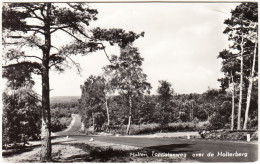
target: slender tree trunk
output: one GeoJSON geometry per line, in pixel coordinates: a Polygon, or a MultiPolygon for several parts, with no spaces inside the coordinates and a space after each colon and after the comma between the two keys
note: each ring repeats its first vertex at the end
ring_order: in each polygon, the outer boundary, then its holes
{"type": "Polygon", "coordinates": [[[190,122],[192,122],[193,118],[193,103],[191,103],[190,114],[190,122]]]}
{"type": "MultiPolygon", "coordinates": [[[[45,30],[44,34],[45,38],[45,44],[43,48],[42,49],[43,53],[42,64],[43,65],[42,70],[42,117],[41,138],[41,161],[47,161],[47,162],[51,161],[51,150],[52,152],[51,143],[51,125],[50,104],[50,96],[49,75],[49,58],[51,43],[50,26],[50,22],[48,18],[45,24],[45,30]]],[[[48,3],[47,6],[47,18],[49,15],[51,4],[52,3],[48,3]]]]}
{"type": "Polygon", "coordinates": [[[249,109],[250,105],[251,95],[252,90],[253,80],[255,69],[256,54],[257,48],[257,43],[256,41],[254,50],[253,63],[251,73],[251,75],[249,79],[249,85],[247,95],[247,101],[246,106],[245,119],[243,128],[244,130],[247,129],[247,125],[248,117],[249,109]]]}
{"type": "Polygon", "coordinates": [[[190,108],[190,122],[192,122],[192,108],[190,108]]]}
{"type": "Polygon", "coordinates": [[[239,100],[238,114],[237,129],[238,130],[242,129],[241,128],[241,113],[242,103],[242,99],[243,83],[243,50],[244,52],[243,45],[243,40],[244,42],[243,33],[242,36],[242,40],[240,45],[241,47],[241,55],[240,70],[240,85],[239,100]]]}
{"type": "Polygon", "coordinates": [[[108,104],[108,98],[105,98],[105,105],[107,112],[107,120],[108,122],[107,123],[109,127],[110,124],[110,118],[108,104]]]}
{"type": "Polygon", "coordinates": [[[93,132],[95,132],[95,119],[94,114],[92,114],[93,120],[93,132]]]}
{"type": "Polygon", "coordinates": [[[232,87],[232,106],[231,121],[231,130],[234,130],[234,108],[235,104],[234,103],[235,91],[235,87],[233,79],[233,76],[231,72],[232,87]]]}
{"type": "Polygon", "coordinates": [[[127,129],[127,133],[129,136],[130,132],[131,121],[132,115],[132,99],[130,95],[129,97],[129,116],[127,129]]]}

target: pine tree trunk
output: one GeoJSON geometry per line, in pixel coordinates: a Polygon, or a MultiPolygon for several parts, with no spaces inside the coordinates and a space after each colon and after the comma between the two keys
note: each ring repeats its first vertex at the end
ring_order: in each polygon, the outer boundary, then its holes
{"type": "Polygon", "coordinates": [[[108,106],[108,100],[109,99],[105,98],[105,105],[107,112],[107,119],[108,123],[107,121],[108,127],[110,124],[110,118],[108,106]]]}
{"type": "Polygon", "coordinates": [[[234,103],[235,91],[235,87],[232,74],[231,72],[232,86],[233,84],[232,91],[232,106],[231,121],[231,130],[234,130],[234,108],[235,104],[234,103]]]}
{"type": "Polygon", "coordinates": [[[47,162],[51,161],[51,121],[50,109],[49,94],[49,83],[48,72],[46,71],[44,71],[42,77],[42,118],[41,137],[41,161],[47,161],[47,162]]]}
{"type": "Polygon", "coordinates": [[[256,41],[254,50],[253,63],[251,73],[251,75],[249,79],[249,85],[247,95],[247,101],[246,106],[245,119],[243,129],[246,130],[247,128],[248,116],[250,104],[251,96],[253,81],[254,74],[255,70],[256,54],[257,47],[257,43],[256,41]]]}
{"type": "Polygon", "coordinates": [[[128,122],[127,131],[126,131],[129,136],[130,133],[131,119],[132,115],[132,99],[130,95],[129,98],[129,117],[128,122]]]}
{"type": "MultiPolygon", "coordinates": [[[[51,44],[50,25],[49,18],[45,23],[45,29],[44,33],[45,39],[45,44],[43,48],[42,49],[43,53],[42,64],[43,65],[42,70],[42,117],[41,138],[41,161],[47,161],[47,162],[51,161],[51,153],[52,149],[51,146],[51,124],[50,103],[50,96],[49,75],[49,59],[51,44]]],[[[47,3],[47,18],[48,16],[50,11],[51,5],[51,3],[47,3]]]]}
{"type": "Polygon", "coordinates": [[[242,129],[241,128],[241,113],[242,103],[242,99],[243,83],[243,42],[244,38],[243,37],[243,33],[242,36],[242,40],[240,46],[241,44],[241,55],[240,70],[240,85],[239,100],[238,114],[237,129],[238,130],[242,129]]]}

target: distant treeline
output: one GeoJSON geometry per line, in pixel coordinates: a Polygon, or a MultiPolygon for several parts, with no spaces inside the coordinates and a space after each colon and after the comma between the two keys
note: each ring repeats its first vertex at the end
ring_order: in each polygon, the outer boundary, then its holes
{"type": "Polygon", "coordinates": [[[51,117],[52,123],[52,131],[55,132],[60,131],[66,128],[70,123],[72,118],[71,119],[71,114],[77,114],[78,112],[78,98],[77,100],[74,96],[72,100],[71,97],[62,97],[62,99],[57,98],[56,100],[51,102],[50,106],[51,108],[51,113],[52,119],[51,117]]]}
{"type": "Polygon", "coordinates": [[[79,98],[81,97],[78,96],[55,96],[50,98],[50,102],[51,104],[64,103],[77,103],[79,98]]]}
{"type": "Polygon", "coordinates": [[[78,107],[78,101],[77,103],[78,100],[74,102],[51,102],[50,104],[51,108],[74,108],[78,107]]]}

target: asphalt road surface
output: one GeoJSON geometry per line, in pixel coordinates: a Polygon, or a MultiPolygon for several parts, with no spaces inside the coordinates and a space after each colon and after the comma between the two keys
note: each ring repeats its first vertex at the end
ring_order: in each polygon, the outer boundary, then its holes
{"type": "Polygon", "coordinates": [[[52,134],[52,136],[65,136],[78,135],[82,134],[78,131],[80,131],[82,123],[81,122],[81,117],[77,114],[72,114],[72,119],[71,123],[68,127],[68,128],[62,131],[58,132],[52,134]]]}
{"type": "Polygon", "coordinates": [[[142,138],[126,137],[104,136],[73,136],[71,137],[79,141],[89,140],[90,138],[94,138],[94,140],[112,143],[135,146],[151,150],[156,150],[164,153],[177,154],[186,154],[188,160],[194,160],[202,162],[252,162],[258,159],[258,144],[243,143],[227,141],[219,141],[197,140],[193,140],[170,138],[142,138]],[[236,156],[230,156],[231,154],[236,156]]]}
{"type": "Polygon", "coordinates": [[[159,151],[163,153],[170,154],[185,154],[187,160],[194,160],[202,162],[250,162],[257,161],[258,157],[258,143],[253,143],[225,141],[218,141],[195,139],[189,140],[185,139],[167,138],[140,138],[120,136],[121,137],[111,136],[93,136],[79,135],[78,131],[81,127],[80,118],[78,115],[74,115],[74,121],[72,121],[72,125],[65,131],[60,133],[60,135],[68,135],[79,142],[88,141],[92,138],[97,141],[107,142],[112,143],[135,146],[153,151],[154,150],[159,151]]]}

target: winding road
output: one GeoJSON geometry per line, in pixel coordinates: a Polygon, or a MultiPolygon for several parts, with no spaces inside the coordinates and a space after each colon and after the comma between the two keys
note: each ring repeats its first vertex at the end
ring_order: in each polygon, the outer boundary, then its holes
{"type": "Polygon", "coordinates": [[[78,135],[82,135],[84,134],[80,133],[82,127],[81,118],[78,114],[72,114],[72,120],[69,126],[64,130],[60,132],[53,133],[52,136],[71,136],[78,135]]]}
{"type": "Polygon", "coordinates": [[[258,144],[256,143],[237,142],[229,141],[217,141],[197,139],[178,139],[169,137],[165,138],[158,138],[150,137],[130,136],[103,136],[99,135],[91,136],[87,136],[78,132],[81,128],[81,123],[79,115],[74,115],[70,126],[65,130],[54,135],[59,136],[68,136],[73,139],[79,142],[79,143],[90,140],[90,138],[94,138],[95,141],[99,141],[118,144],[134,146],[146,149],[151,151],[156,150],[164,153],[181,154],[187,154],[186,160],[193,160],[203,162],[252,162],[258,160],[258,144]]]}

